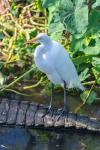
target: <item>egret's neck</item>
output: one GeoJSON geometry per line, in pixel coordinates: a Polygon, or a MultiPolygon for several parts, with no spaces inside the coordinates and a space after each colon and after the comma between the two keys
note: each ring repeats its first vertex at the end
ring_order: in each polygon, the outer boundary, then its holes
{"type": "Polygon", "coordinates": [[[45,53],[47,46],[43,44],[39,44],[41,45],[37,46],[36,51],[35,49],[34,56],[40,58],[41,58],[44,53],[45,53]]]}
{"type": "Polygon", "coordinates": [[[38,45],[40,46],[37,46],[36,50],[35,48],[34,57],[36,59],[41,59],[42,57],[43,52],[42,49],[42,45],[38,45]]]}
{"type": "Polygon", "coordinates": [[[43,41],[39,41],[41,45],[46,46],[44,47],[48,47],[49,45],[49,48],[52,43],[52,40],[48,38],[43,41]]]}
{"type": "Polygon", "coordinates": [[[48,53],[46,52],[50,51],[52,45],[51,41],[50,43],[42,43],[38,46],[37,47],[34,53],[34,55],[35,59],[40,60],[42,61],[43,59],[43,54],[48,53]]]}

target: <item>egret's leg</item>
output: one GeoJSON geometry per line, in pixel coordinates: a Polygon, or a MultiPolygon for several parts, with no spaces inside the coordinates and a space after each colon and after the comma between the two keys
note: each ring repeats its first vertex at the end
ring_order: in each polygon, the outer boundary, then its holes
{"type": "Polygon", "coordinates": [[[49,113],[50,113],[52,117],[53,114],[52,105],[54,93],[54,85],[55,84],[51,83],[51,96],[49,104],[49,106],[46,112],[42,117],[46,117],[44,116],[47,115],[49,113]]]}
{"type": "Polygon", "coordinates": [[[51,83],[51,96],[49,105],[49,109],[51,109],[53,100],[54,92],[54,85],[55,84],[51,83]]]}
{"type": "Polygon", "coordinates": [[[67,99],[66,90],[66,82],[64,80],[64,105],[62,110],[60,114],[57,119],[57,122],[62,115],[67,113],[68,111],[67,99]]]}
{"type": "Polygon", "coordinates": [[[66,82],[64,80],[64,104],[63,111],[68,111],[67,99],[66,88],[66,82]]]}

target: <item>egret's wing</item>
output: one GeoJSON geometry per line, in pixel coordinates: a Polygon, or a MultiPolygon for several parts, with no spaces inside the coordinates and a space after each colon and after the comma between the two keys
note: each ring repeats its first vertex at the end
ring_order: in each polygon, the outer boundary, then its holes
{"type": "Polygon", "coordinates": [[[50,56],[49,58],[50,52],[48,49],[49,49],[48,47],[47,52],[44,53],[45,50],[46,52],[46,46],[42,45],[38,45],[40,46],[37,46],[36,50],[35,48],[34,57],[35,63],[39,70],[45,73],[46,74],[52,74],[53,71],[54,73],[54,67],[53,62],[51,58],[50,56]]]}
{"type": "Polygon", "coordinates": [[[58,74],[59,74],[62,79],[63,80],[67,83],[68,87],[77,87],[82,88],[81,85],[80,81],[79,80],[77,72],[75,67],[69,56],[69,55],[66,51],[63,46],[59,45],[61,46],[58,46],[58,52],[55,59],[56,63],[55,61],[55,68],[58,74]]]}

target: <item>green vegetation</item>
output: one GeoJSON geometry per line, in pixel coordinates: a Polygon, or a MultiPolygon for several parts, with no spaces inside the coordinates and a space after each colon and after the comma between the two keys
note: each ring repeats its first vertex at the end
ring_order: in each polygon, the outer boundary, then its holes
{"type": "MultiPolygon", "coordinates": [[[[34,87],[34,85],[31,85],[33,80],[33,84],[44,86],[48,81],[44,74],[38,71],[34,63],[33,57],[33,53],[36,45],[27,45],[26,42],[33,37],[34,37],[40,32],[48,32],[52,39],[56,40],[63,44],[69,53],[71,58],[73,61],[78,71],[81,82],[85,85],[90,87],[93,85],[94,90],[96,86],[99,90],[100,80],[100,4],[99,0],[32,0],[34,1],[28,0],[9,0],[9,10],[5,13],[1,13],[0,18],[0,80],[1,92],[8,90],[12,90],[16,93],[18,88],[20,90],[17,92],[27,92],[28,89],[34,87]],[[27,86],[25,87],[24,83],[27,83],[27,86]],[[37,82],[40,80],[39,85],[37,82]]],[[[94,101],[97,95],[92,89],[91,98],[87,101],[90,105],[94,101]]]]}

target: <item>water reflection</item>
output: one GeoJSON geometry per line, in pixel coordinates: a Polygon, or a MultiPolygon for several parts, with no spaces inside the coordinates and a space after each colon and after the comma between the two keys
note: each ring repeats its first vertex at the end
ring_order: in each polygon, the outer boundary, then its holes
{"type": "Polygon", "coordinates": [[[32,130],[28,130],[18,128],[14,128],[10,129],[2,128],[2,132],[0,128],[0,150],[6,150],[4,149],[13,150],[100,150],[100,136],[98,135],[82,135],[76,134],[58,133],[46,131],[32,130]]]}
{"type": "Polygon", "coordinates": [[[26,147],[30,139],[30,134],[26,131],[28,130],[17,128],[4,128],[6,127],[2,128],[4,127],[0,128],[0,150],[6,150],[4,149],[11,150],[24,150],[26,147]]]}
{"type": "Polygon", "coordinates": [[[100,150],[100,136],[98,135],[99,136],[91,135],[85,135],[73,134],[75,133],[71,134],[63,133],[47,132],[44,133],[43,131],[39,132],[38,133],[38,138],[36,138],[36,145],[32,147],[33,149],[31,150],[100,150]]]}
{"type": "Polygon", "coordinates": [[[2,131],[0,128],[0,150],[37,150],[100,150],[100,136],[98,135],[89,135],[83,134],[85,135],[73,133],[59,133],[48,131],[32,130],[22,129],[18,128],[14,128],[10,129],[2,128],[2,131]]]}

